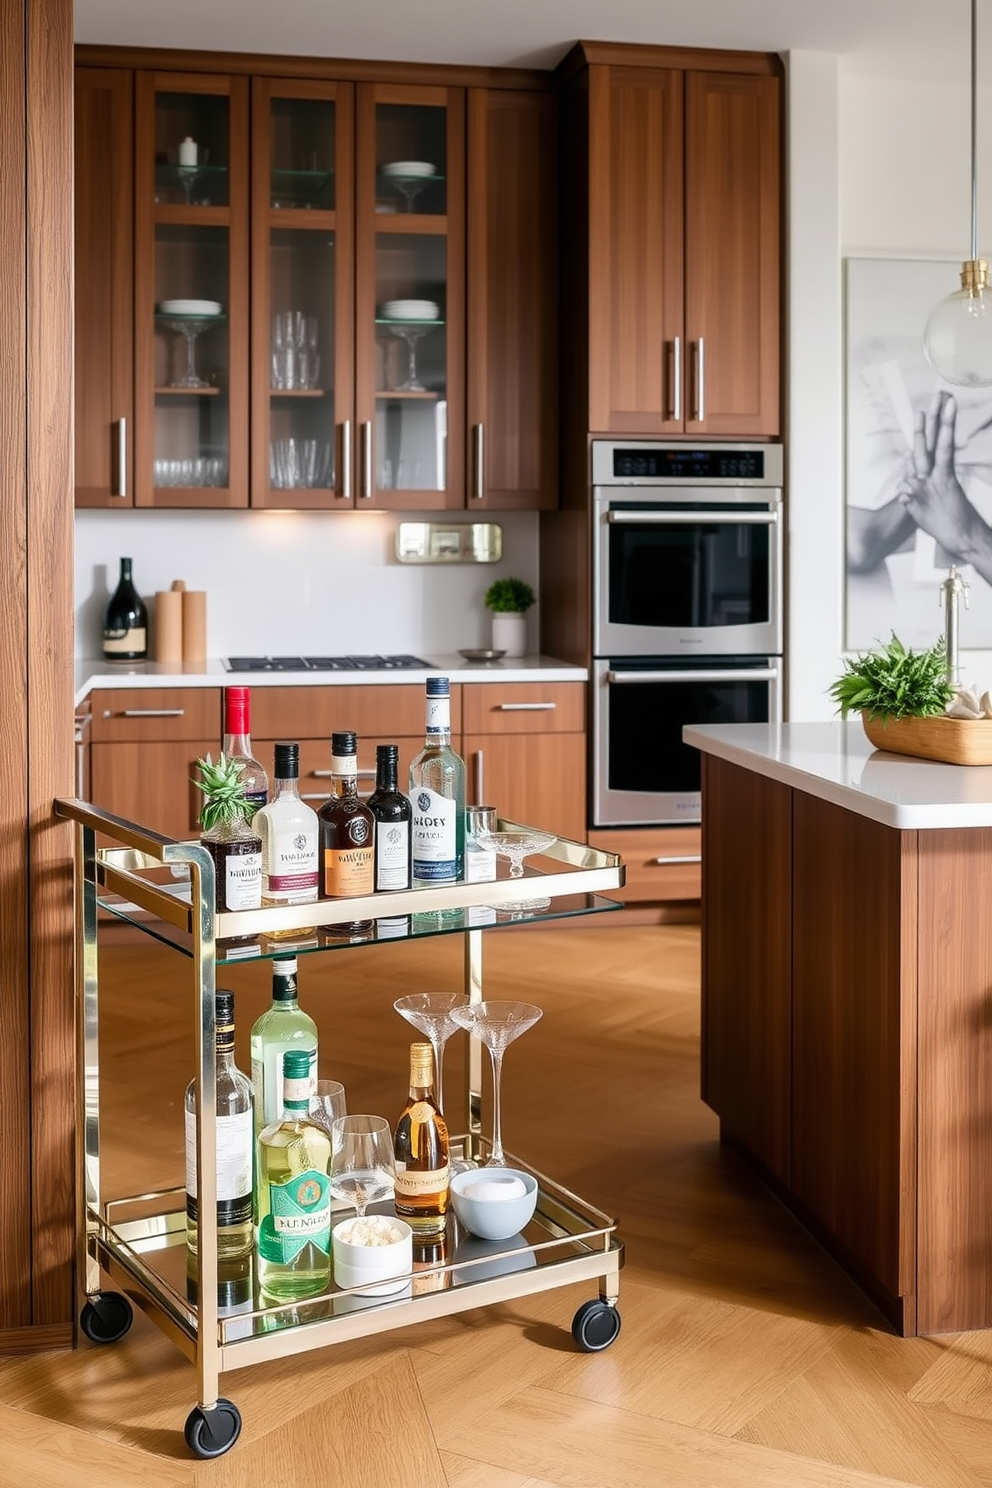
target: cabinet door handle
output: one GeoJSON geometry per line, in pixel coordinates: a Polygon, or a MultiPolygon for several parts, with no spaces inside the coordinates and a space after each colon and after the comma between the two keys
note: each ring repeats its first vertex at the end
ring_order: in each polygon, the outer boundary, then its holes
{"type": "Polygon", "coordinates": [[[511,702],[495,705],[494,711],[516,712],[535,711],[552,711],[556,710],[557,705],[554,701],[536,702],[511,702]]]}
{"type": "Polygon", "coordinates": [[[683,855],[661,856],[655,857],[648,860],[651,865],[665,866],[670,865],[686,865],[701,864],[701,854],[694,855],[683,855]]]}
{"type": "Polygon", "coordinates": [[[342,422],[341,447],[342,451],[341,486],[342,497],[349,501],[352,497],[352,438],[351,419],[342,422]]]}
{"type": "Polygon", "coordinates": [[[485,494],[484,437],[484,426],[481,422],[473,425],[474,463],[474,478],[473,497],[481,501],[485,494]]]}
{"type": "Polygon", "coordinates": [[[164,718],[183,717],[185,713],[184,707],[176,709],[137,709],[123,710],[116,715],[110,710],[104,710],[103,717],[108,718],[115,716],[126,718],[164,718]]]}
{"type": "Polygon", "coordinates": [[[682,381],[681,354],[681,336],[675,336],[673,344],[673,402],[672,417],[674,421],[681,421],[682,381]]]}
{"type": "Polygon", "coordinates": [[[114,494],[121,499],[127,496],[127,437],[126,418],[122,416],[118,421],[117,440],[117,488],[114,494]]]}
{"type": "Polygon", "coordinates": [[[696,420],[702,422],[705,418],[705,352],[704,337],[699,337],[697,344],[696,369],[696,420]]]}
{"type": "Polygon", "coordinates": [[[368,500],[372,499],[372,421],[364,421],[361,426],[361,473],[360,498],[368,500]]]}

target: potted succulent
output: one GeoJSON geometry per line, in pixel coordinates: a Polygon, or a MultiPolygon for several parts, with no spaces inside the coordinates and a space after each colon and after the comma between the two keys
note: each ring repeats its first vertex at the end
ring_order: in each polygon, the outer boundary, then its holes
{"type": "Polygon", "coordinates": [[[523,656],[527,650],[527,628],[526,611],[535,603],[535,594],[530,585],[516,577],[506,577],[495,580],[486,591],[484,604],[493,612],[492,633],[492,647],[511,657],[523,656]]]}
{"type": "Polygon", "coordinates": [[[244,779],[245,761],[227,756],[222,750],[215,764],[209,753],[195,762],[200,776],[192,781],[203,794],[204,801],[200,815],[201,842],[213,858],[216,875],[215,907],[218,912],[256,909],[261,906],[261,838],[250,823],[252,804],[247,799],[244,779]]]}

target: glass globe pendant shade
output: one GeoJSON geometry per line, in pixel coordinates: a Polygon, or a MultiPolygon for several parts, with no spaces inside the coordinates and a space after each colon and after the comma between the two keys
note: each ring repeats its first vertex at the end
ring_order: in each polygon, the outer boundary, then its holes
{"type": "Polygon", "coordinates": [[[973,260],[962,267],[962,288],[940,302],[929,317],[924,333],[924,349],[927,360],[945,381],[957,386],[979,387],[992,386],[992,288],[989,284],[988,267],[982,260],[973,260]]]}

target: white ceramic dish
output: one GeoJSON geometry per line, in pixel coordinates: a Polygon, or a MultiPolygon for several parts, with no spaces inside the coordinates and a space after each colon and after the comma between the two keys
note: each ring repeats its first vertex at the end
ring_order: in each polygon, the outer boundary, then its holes
{"type": "Polygon", "coordinates": [[[455,1174],[451,1180],[451,1202],[462,1228],[483,1240],[507,1240],[517,1235],[531,1219],[536,1207],[538,1185],[534,1176],[520,1169],[485,1167],[455,1174]]]}
{"type": "Polygon", "coordinates": [[[174,299],[160,302],[156,308],[160,314],[200,316],[219,315],[222,311],[222,303],[209,300],[191,299],[174,299]]]}
{"type": "Polygon", "coordinates": [[[437,303],[425,300],[403,299],[383,302],[381,309],[382,317],[386,319],[435,320],[439,317],[439,307],[437,303]]]}
{"type": "Polygon", "coordinates": [[[396,177],[430,177],[436,174],[436,167],[432,163],[420,161],[398,161],[382,165],[380,173],[385,176],[396,177]]]}
{"type": "Polygon", "coordinates": [[[362,1296],[390,1295],[401,1291],[408,1286],[413,1264],[412,1229],[405,1221],[389,1216],[387,1221],[397,1236],[395,1242],[379,1245],[353,1244],[346,1238],[356,1222],[353,1214],[332,1228],[332,1249],[334,1281],[339,1288],[353,1291],[362,1296]]]}

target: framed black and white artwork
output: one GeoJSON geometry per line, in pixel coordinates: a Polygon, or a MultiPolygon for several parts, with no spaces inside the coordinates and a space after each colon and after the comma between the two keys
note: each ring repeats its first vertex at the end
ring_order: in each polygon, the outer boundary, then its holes
{"type": "Polygon", "coordinates": [[[934,307],[958,286],[960,263],[932,260],[849,258],[845,262],[845,643],[847,650],[867,650],[895,635],[914,650],[932,645],[944,633],[941,586],[953,563],[967,584],[967,607],[959,610],[959,643],[962,650],[992,647],[992,388],[951,387],[928,365],[923,350],[924,327],[934,307]]]}

